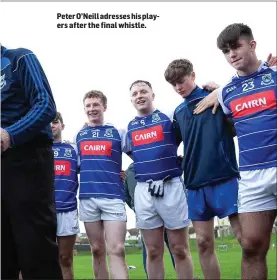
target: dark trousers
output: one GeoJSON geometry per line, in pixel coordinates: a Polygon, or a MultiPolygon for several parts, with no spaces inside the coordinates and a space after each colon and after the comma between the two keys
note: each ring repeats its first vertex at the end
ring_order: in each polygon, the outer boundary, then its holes
{"type": "MultiPolygon", "coordinates": [[[[145,272],[148,278],[148,276],[146,263],[147,261],[147,253],[145,244],[143,240],[143,239],[142,237],[142,242],[143,258],[143,263],[145,272]]],[[[175,263],[173,255],[170,249],[170,248],[169,244],[166,229],[164,232],[164,240],[166,244],[171,257],[172,263],[175,269],[175,263]]]]}
{"type": "Polygon", "coordinates": [[[9,149],[1,155],[1,249],[1,279],[18,279],[19,272],[20,270],[24,279],[62,279],[61,269],[59,263],[58,248],[56,242],[56,228],[57,226],[54,195],[54,181],[53,152],[50,144],[42,145],[35,142],[9,149]]]}

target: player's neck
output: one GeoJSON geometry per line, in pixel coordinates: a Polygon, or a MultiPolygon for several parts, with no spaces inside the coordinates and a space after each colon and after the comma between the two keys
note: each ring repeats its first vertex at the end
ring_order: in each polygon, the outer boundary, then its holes
{"type": "Polygon", "coordinates": [[[139,117],[145,117],[153,113],[155,109],[153,106],[152,107],[148,109],[148,108],[142,111],[139,111],[137,112],[139,117]]]}
{"type": "Polygon", "coordinates": [[[190,91],[185,98],[189,97],[194,90],[195,90],[197,85],[194,83],[194,84],[190,91]]]}
{"type": "Polygon", "coordinates": [[[102,126],[104,123],[104,119],[101,118],[101,119],[89,122],[89,124],[87,124],[91,127],[102,126]]]}
{"type": "Polygon", "coordinates": [[[256,58],[253,62],[248,64],[246,69],[240,71],[239,69],[237,72],[240,77],[241,76],[248,76],[254,73],[259,69],[261,63],[262,62],[257,59],[256,58]]]}
{"type": "Polygon", "coordinates": [[[61,143],[62,141],[62,137],[60,136],[56,136],[58,137],[55,137],[53,142],[56,143],[61,143]]]}

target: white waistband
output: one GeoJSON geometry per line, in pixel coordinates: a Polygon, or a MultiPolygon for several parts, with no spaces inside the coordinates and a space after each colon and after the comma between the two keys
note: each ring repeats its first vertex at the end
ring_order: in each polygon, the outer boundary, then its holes
{"type": "MultiPolygon", "coordinates": [[[[166,183],[170,183],[181,182],[179,181],[183,182],[183,179],[180,177],[175,177],[166,182],[166,183]]],[[[139,185],[143,185],[147,184],[148,186],[148,183],[144,182],[137,182],[137,187],[139,185]]]]}

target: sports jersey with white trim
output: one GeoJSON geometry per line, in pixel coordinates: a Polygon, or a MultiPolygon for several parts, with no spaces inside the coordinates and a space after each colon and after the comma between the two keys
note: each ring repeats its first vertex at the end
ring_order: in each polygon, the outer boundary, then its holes
{"type": "Polygon", "coordinates": [[[55,181],[55,190],[56,212],[64,212],[73,211],[77,209],[77,192],[79,184],[78,183],[78,162],[77,147],[72,144],[64,143],[58,142],[60,143],[54,143],[52,149],[54,153],[54,159],[55,181]]]}
{"type": "Polygon", "coordinates": [[[240,171],[260,169],[268,168],[277,166],[277,111],[276,102],[277,98],[276,87],[276,66],[272,67],[268,67],[267,63],[262,62],[258,70],[249,76],[241,77],[237,75],[233,77],[230,83],[229,83],[218,92],[218,99],[225,113],[232,117],[237,132],[239,151],[239,167],[240,171]]]}
{"type": "Polygon", "coordinates": [[[144,182],[149,179],[156,180],[161,180],[167,176],[176,177],[181,176],[181,169],[177,162],[177,143],[173,127],[172,119],[168,116],[156,109],[152,114],[144,117],[136,117],[128,124],[127,141],[126,146],[130,146],[136,175],[136,180],[140,182],[144,182]]]}
{"type": "Polygon", "coordinates": [[[120,177],[120,172],[122,169],[122,153],[124,145],[122,139],[124,139],[124,131],[116,129],[112,124],[106,124],[105,125],[93,127],[89,126],[79,131],[77,135],[76,140],[80,162],[80,187],[79,198],[99,197],[102,198],[116,198],[124,200],[124,188],[123,183],[120,177]]]}

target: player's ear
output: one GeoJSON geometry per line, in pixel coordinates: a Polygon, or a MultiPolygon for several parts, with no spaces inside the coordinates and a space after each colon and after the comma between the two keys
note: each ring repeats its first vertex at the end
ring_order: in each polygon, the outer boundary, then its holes
{"type": "Polygon", "coordinates": [[[152,100],[156,99],[155,98],[155,93],[153,91],[152,96],[152,100]]]}
{"type": "Polygon", "coordinates": [[[255,51],[256,49],[257,42],[255,40],[251,40],[250,43],[250,45],[251,51],[255,51]]]}
{"type": "Polygon", "coordinates": [[[195,81],[195,77],[196,77],[194,70],[191,74],[192,80],[195,81]]]}

